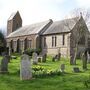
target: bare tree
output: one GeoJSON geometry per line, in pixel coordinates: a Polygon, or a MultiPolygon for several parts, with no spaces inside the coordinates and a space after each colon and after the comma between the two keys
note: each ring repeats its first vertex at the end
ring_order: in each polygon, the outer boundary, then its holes
{"type": "MultiPolygon", "coordinates": [[[[74,43],[75,43],[75,48],[74,48],[74,51],[75,51],[73,59],[70,59],[70,64],[76,64],[76,55],[77,55],[77,51],[78,51],[78,44],[81,38],[82,38],[82,36],[85,36],[86,33],[85,31],[86,28],[85,26],[85,22],[88,24],[90,19],[90,13],[89,10],[86,10],[86,9],[81,9],[82,8],[74,9],[71,13],[71,14],[69,14],[69,16],[70,18],[73,18],[72,20],[73,20],[73,22],[77,24],[77,26],[75,32],[72,33],[72,36],[74,40],[74,43]],[[80,22],[80,19],[83,19],[83,17],[85,22],[80,22]],[[77,32],[76,34],[75,32],[77,32]],[[75,18],[75,17],[77,17],[75,18]],[[73,17],[74,17],[74,18],[73,17]],[[78,23],[78,24],[77,23],[78,23]]],[[[71,31],[72,29],[71,23],[68,22],[66,21],[64,21],[64,25],[71,31]]]]}

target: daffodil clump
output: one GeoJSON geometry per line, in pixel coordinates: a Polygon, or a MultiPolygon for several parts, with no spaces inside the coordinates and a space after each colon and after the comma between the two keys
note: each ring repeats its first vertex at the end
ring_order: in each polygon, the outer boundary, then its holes
{"type": "Polygon", "coordinates": [[[44,67],[40,66],[35,66],[32,68],[33,72],[33,76],[36,77],[44,77],[48,76],[61,75],[61,72],[58,70],[45,69],[44,67]]]}

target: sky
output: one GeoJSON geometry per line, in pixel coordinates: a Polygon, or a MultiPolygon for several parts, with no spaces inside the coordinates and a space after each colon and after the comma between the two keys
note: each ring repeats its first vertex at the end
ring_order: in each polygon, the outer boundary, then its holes
{"type": "Polygon", "coordinates": [[[17,10],[19,11],[23,21],[23,27],[24,25],[28,25],[30,24],[39,22],[44,21],[50,19],[56,20],[60,20],[64,18],[69,12],[76,8],[80,8],[82,7],[86,8],[90,8],[90,0],[0,0],[0,28],[2,28],[2,29],[6,27],[8,18],[10,17],[11,13],[16,12],[17,10]]]}

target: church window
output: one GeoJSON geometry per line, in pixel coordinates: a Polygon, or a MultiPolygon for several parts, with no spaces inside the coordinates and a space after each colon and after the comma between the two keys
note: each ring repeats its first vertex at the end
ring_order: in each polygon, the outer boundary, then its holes
{"type": "Polygon", "coordinates": [[[55,35],[55,47],[57,44],[57,37],[55,35]]]}
{"type": "Polygon", "coordinates": [[[23,50],[24,46],[24,41],[22,41],[24,40],[20,41],[20,49],[23,50]]]}
{"type": "Polygon", "coordinates": [[[54,37],[52,37],[52,48],[54,45],[54,37]]]}
{"type": "Polygon", "coordinates": [[[52,38],[52,48],[53,46],[56,47],[57,43],[57,38],[58,37],[54,36],[52,38]]]}
{"type": "Polygon", "coordinates": [[[32,40],[28,40],[28,48],[31,48],[32,46],[32,40]]]}
{"type": "Polygon", "coordinates": [[[63,34],[62,37],[62,45],[65,45],[65,34],[63,34]]]}
{"type": "Polygon", "coordinates": [[[44,47],[46,47],[46,37],[44,37],[44,47]]]}

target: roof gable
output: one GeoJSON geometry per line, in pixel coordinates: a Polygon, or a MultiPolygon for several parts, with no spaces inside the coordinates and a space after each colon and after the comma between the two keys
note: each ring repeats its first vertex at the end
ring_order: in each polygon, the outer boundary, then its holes
{"type": "Polygon", "coordinates": [[[21,17],[19,13],[19,11],[15,12],[14,11],[8,19],[8,21],[14,19],[14,18],[17,14],[20,18],[21,20],[21,17]]]}

